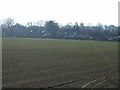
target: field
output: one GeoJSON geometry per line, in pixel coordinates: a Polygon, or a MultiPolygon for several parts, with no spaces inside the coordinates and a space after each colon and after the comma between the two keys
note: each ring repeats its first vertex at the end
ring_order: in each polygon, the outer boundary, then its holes
{"type": "MultiPolygon", "coordinates": [[[[97,41],[77,40],[69,40],[49,39],[39,39],[25,38],[27,39],[19,38],[4,38],[2,42],[3,48],[3,57],[2,62],[3,68],[2,66],[3,74],[3,88],[20,88],[18,87],[27,88],[35,88],[50,87],[59,84],[69,82],[73,80],[81,79],[83,78],[92,77],[106,73],[110,72],[114,72],[117,71],[118,65],[118,43],[116,42],[107,42],[97,41]]],[[[82,87],[80,86],[84,84],[89,80],[85,80],[78,83],[69,85],[69,87],[82,87]]]]}

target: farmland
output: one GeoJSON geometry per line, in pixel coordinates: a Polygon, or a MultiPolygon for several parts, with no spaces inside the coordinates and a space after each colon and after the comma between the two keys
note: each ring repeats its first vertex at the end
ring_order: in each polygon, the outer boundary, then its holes
{"type": "MultiPolygon", "coordinates": [[[[2,45],[3,45],[2,60],[3,84],[3,88],[22,88],[36,88],[49,87],[58,84],[68,82],[70,81],[84,78],[98,75],[114,71],[117,71],[118,65],[118,43],[116,42],[104,42],[100,41],[74,40],[70,40],[50,39],[42,39],[22,38],[3,38],[2,45]]],[[[68,87],[79,87],[81,86],[83,82],[80,83],[75,85],[76,84],[74,84],[68,87]]]]}

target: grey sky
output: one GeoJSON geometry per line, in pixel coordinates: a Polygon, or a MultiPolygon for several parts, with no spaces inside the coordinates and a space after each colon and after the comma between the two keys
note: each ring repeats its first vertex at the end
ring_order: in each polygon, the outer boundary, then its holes
{"type": "Polygon", "coordinates": [[[117,25],[118,23],[118,1],[120,0],[0,0],[0,12],[1,10],[0,16],[0,20],[2,20],[9,17],[14,18],[16,22],[26,25],[25,24],[30,21],[35,22],[36,22],[40,20],[54,20],[60,24],[62,24],[64,25],[70,22],[74,23],[73,24],[77,21],[78,23],[83,22],[86,24],[92,25],[96,25],[98,23],[106,24],[107,25],[112,25],[110,24],[117,25]]]}

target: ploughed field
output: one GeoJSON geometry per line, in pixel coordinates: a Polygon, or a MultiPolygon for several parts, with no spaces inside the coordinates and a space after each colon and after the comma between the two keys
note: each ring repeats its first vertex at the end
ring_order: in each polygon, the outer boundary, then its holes
{"type": "Polygon", "coordinates": [[[81,79],[85,79],[78,83],[67,86],[69,87],[80,87],[90,81],[86,78],[93,77],[97,77],[95,76],[106,74],[104,73],[116,72],[118,67],[118,43],[116,42],[109,42],[81,40],[70,40],[50,39],[42,39],[22,38],[3,38],[2,45],[3,45],[2,58],[2,69],[3,75],[2,77],[3,81],[2,86],[3,84],[3,88],[45,88],[49,87],[63,83],[65,83],[76,80],[81,79]]]}

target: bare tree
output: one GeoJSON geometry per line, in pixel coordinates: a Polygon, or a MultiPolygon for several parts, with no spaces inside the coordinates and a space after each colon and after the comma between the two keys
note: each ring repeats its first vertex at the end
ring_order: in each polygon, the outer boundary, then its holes
{"type": "Polygon", "coordinates": [[[12,34],[13,32],[11,28],[14,24],[15,24],[14,19],[10,18],[8,18],[4,21],[4,25],[6,25],[10,31],[11,33],[11,37],[12,39],[12,34]]]}
{"type": "Polygon", "coordinates": [[[8,18],[4,21],[4,23],[7,27],[11,27],[15,24],[14,19],[8,18]]]}
{"type": "Polygon", "coordinates": [[[29,27],[33,26],[33,22],[29,22],[25,25],[28,27],[29,27]]]}
{"type": "Polygon", "coordinates": [[[36,25],[39,26],[45,26],[45,21],[43,20],[41,20],[37,22],[36,25]]]}

